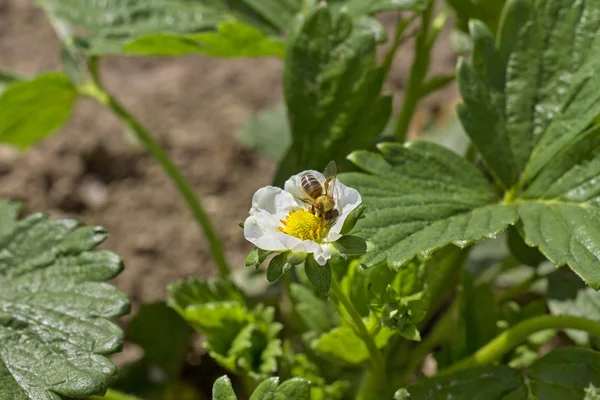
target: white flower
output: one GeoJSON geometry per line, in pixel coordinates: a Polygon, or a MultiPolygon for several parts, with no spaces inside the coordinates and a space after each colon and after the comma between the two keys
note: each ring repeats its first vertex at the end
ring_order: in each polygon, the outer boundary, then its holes
{"type": "Polygon", "coordinates": [[[325,180],[324,174],[313,170],[307,170],[290,178],[285,184],[285,191],[277,187],[269,186],[259,189],[254,195],[249,215],[244,224],[244,234],[246,239],[261,249],[271,251],[286,251],[312,253],[315,259],[319,265],[325,265],[331,256],[331,250],[329,244],[336,241],[342,236],[340,232],[347,217],[362,201],[361,197],[357,190],[348,187],[336,180],[333,192],[333,196],[339,215],[332,225],[310,212],[310,205],[305,203],[298,199],[298,194],[302,192],[300,181],[303,174],[311,173],[323,184],[325,180]]]}

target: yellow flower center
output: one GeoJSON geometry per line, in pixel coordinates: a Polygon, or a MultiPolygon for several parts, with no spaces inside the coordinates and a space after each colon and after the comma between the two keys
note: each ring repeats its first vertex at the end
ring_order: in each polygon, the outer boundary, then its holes
{"type": "Polygon", "coordinates": [[[280,220],[283,225],[278,228],[279,231],[285,233],[303,240],[311,240],[320,243],[327,233],[328,229],[326,225],[326,221],[303,209],[291,212],[287,215],[285,220],[280,220]]]}

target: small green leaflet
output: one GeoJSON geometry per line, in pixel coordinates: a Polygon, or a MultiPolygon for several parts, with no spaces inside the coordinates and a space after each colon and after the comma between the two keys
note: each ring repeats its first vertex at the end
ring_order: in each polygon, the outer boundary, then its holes
{"type": "MultiPolygon", "coordinates": [[[[359,364],[368,360],[370,356],[367,348],[363,341],[354,331],[352,327],[345,325],[333,329],[330,331],[321,335],[316,339],[311,342],[311,347],[323,354],[338,360],[342,360],[350,364],[359,364]]],[[[386,327],[382,327],[374,339],[378,348],[382,348],[386,346],[391,337],[395,334],[394,330],[386,327]]]]}
{"type": "Polygon", "coordinates": [[[600,385],[600,354],[591,350],[578,348],[562,348],[551,352],[536,362],[523,372],[504,366],[497,366],[474,368],[432,378],[397,392],[395,399],[400,400],[433,400],[443,398],[451,398],[475,400],[527,400],[533,398],[544,400],[554,400],[581,399],[600,385]]]}
{"type": "Polygon", "coordinates": [[[110,251],[90,251],[106,239],[107,232],[101,227],[81,227],[79,222],[72,219],[50,220],[44,214],[34,214],[20,221],[15,220],[17,210],[14,203],[0,202],[0,266],[0,398],[19,400],[58,400],[64,397],[85,397],[105,392],[109,377],[116,375],[116,368],[104,355],[114,353],[122,346],[123,334],[119,327],[107,320],[129,312],[129,299],[112,286],[103,282],[117,276],[123,268],[120,258],[110,251]]]}
{"type": "Polygon", "coordinates": [[[287,117],[287,110],[284,104],[277,105],[260,110],[257,114],[253,115],[246,120],[242,129],[238,132],[237,137],[239,141],[249,148],[257,151],[272,161],[278,163],[282,160],[291,145],[292,139],[289,124],[287,117]]]}
{"type": "Polygon", "coordinates": [[[232,282],[219,279],[205,281],[194,277],[169,285],[170,298],[169,303],[195,330],[203,334],[205,338],[204,346],[212,357],[225,368],[235,373],[243,372],[254,379],[263,379],[273,374],[277,369],[277,360],[281,355],[281,342],[278,335],[283,325],[274,321],[274,308],[258,305],[252,309],[248,308],[245,297],[232,282]]]}
{"type": "MultiPolygon", "coordinates": [[[[279,378],[273,377],[262,382],[255,390],[249,400],[310,400],[310,384],[306,379],[295,378],[279,383],[279,378]]],[[[212,400],[237,400],[236,396],[228,376],[223,376],[216,380],[213,387],[212,396],[212,400]]]]}
{"type": "Polygon", "coordinates": [[[16,146],[21,149],[25,149],[35,144],[49,135],[66,122],[71,114],[74,103],[79,93],[66,75],[55,73],[48,73],[28,81],[21,81],[11,84],[0,96],[0,143],[5,143],[16,146]]]}

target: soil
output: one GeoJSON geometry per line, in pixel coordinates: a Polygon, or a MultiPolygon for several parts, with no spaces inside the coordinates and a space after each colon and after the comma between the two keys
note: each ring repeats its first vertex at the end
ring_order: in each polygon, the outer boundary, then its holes
{"type": "MultiPolygon", "coordinates": [[[[102,247],[114,250],[124,259],[126,270],[113,282],[132,298],[134,305],[165,298],[167,283],[189,275],[209,276],[216,273],[204,238],[175,189],[158,165],[144,151],[111,113],[92,101],[80,100],[69,123],[56,134],[24,154],[0,146],[0,197],[24,201],[26,212],[47,211],[53,216],[75,216],[86,223],[105,226],[111,235],[102,247]]],[[[222,239],[231,264],[241,269],[244,259],[251,247],[245,240],[237,222],[246,218],[253,192],[271,182],[276,166],[261,156],[246,149],[234,137],[247,117],[259,110],[282,101],[281,78],[282,62],[275,59],[220,60],[199,55],[178,58],[128,57],[106,57],[102,63],[103,76],[109,90],[148,127],[182,169],[202,200],[222,239]]],[[[27,0],[0,0],[0,67],[28,76],[60,68],[59,43],[40,9],[27,0]]],[[[413,128],[414,133],[428,116],[447,109],[457,96],[453,85],[426,100],[413,128]]],[[[394,93],[399,104],[411,61],[411,42],[401,50],[387,87],[394,93]]],[[[453,70],[456,58],[448,43],[448,35],[444,35],[434,55],[432,73],[447,73],[453,70]]],[[[383,19],[391,26],[394,18],[387,16],[383,19]]]]}

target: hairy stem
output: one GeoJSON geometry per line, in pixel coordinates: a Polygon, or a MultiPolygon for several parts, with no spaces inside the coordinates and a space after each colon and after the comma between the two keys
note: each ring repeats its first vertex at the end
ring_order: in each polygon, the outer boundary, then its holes
{"type": "Polygon", "coordinates": [[[545,315],[526,320],[509,329],[501,334],[470,356],[451,365],[439,372],[445,374],[468,368],[483,366],[487,365],[495,361],[523,342],[531,335],[542,330],[555,329],[572,329],[581,330],[595,335],[600,336],[600,323],[583,318],[570,316],[559,316],[545,315]]]}
{"type": "Polygon", "coordinates": [[[204,232],[208,240],[211,253],[218,267],[220,276],[227,280],[230,275],[230,268],[226,260],[222,244],[215,230],[209,217],[190,184],[160,144],[140,122],[130,113],[109,93],[102,86],[97,66],[97,58],[91,58],[89,65],[93,80],[80,88],[80,93],[94,98],[114,112],[134,133],[161,166],[175,185],[177,189],[186,202],[193,216],[204,232]]]}
{"type": "MultiPolygon", "coordinates": [[[[377,347],[373,337],[370,334],[361,316],[348,298],[343,292],[334,276],[332,276],[330,291],[338,300],[347,311],[355,326],[358,335],[364,342],[371,357],[372,366],[373,368],[372,375],[378,379],[385,379],[385,364],[381,353],[377,347]]],[[[374,383],[373,386],[377,386],[374,383]]]]}
{"type": "Polygon", "coordinates": [[[103,397],[97,396],[93,396],[88,399],[92,400],[139,400],[137,397],[131,396],[114,390],[108,389],[106,393],[103,397]]]}

